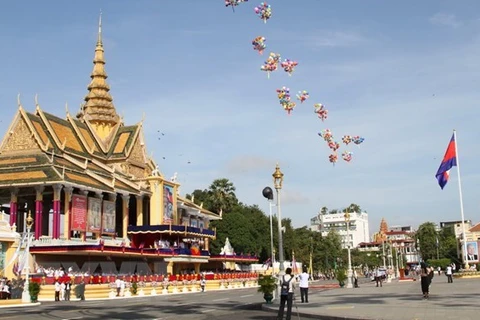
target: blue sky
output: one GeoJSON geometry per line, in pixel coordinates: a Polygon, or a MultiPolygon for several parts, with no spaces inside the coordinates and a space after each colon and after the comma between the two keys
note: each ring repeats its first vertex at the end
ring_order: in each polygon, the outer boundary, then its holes
{"type": "Polygon", "coordinates": [[[479,121],[480,37],[480,3],[476,1],[317,1],[313,0],[271,1],[273,16],[265,25],[252,10],[262,1],[249,1],[232,10],[224,7],[224,0],[48,1],[19,1],[1,1],[0,20],[0,62],[0,117],[4,133],[17,109],[16,98],[20,92],[24,108],[33,112],[35,92],[44,111],[64,116],[67,101],[70,112],[76,113],[87,91],[95,44],[99,11],[103,11],[103,30],[108,79],[116,108],[127,124],[138,123],[146,113],[145,128],[148,148],[167,177],[177,172],[183,193],[208,186],[214,178],[226,177],[233,181],[242,202],[258,205],[267,211],[269,207],[261,195],[262,188],[272,184],[271,175],[278,160],[285,175],[282,216],[291,218],[296,226],[306,225],[322,206],[341,208],[356,202],[369,213],[371,232],[377,230],[382,216],[392,225],[417,225],[426,221],[460,220],[459,200],[456,171],[442,192],[434,177],[453,130],[457,129],[466,218],[479,222],[478,125],[479,121]],[[333,166],[328,162],[329,149],[316,134],[327,127],[339,138],[345,134],[364,136],[365,143],[350,148],[355,157],[351,163],[340,162],[333,166]],[[283,70],[273,73],[269,79],[259,70],[270,50],[300,63],[291,78],[283,70]],[[311,98],[287,115],[278,103],[275,90],[287,85],[293,93],[308,89],[311,98]],[[266,36],[268,48],[262,57],[252,49],[251,40],[257,36],[266,36]],[[324,103],[329,111],[329,117],[323,124],[313,112],[313,103],[324,103]]]}

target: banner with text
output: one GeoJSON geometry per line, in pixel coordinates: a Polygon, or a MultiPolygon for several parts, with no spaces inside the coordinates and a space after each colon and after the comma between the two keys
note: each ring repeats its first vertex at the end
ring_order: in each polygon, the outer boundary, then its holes
{"type": "Polygon", "coordinates": [[[84,232],[86,231],[87,213],[87,197],[82,195],[72,194],[71,225],[71,231],[79,231],[84,232]]]}

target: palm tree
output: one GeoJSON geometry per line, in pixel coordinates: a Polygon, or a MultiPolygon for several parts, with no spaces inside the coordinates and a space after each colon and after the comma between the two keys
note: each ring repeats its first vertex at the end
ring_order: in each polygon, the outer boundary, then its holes
{"type": "Polygon", "coordinates": [[[209,194],[209,200],[211,201],[213,210],[218,213],[221,211],[230,211],[237,203],[238,205],[238,200],[235,194],[236,189],[233,183],[225,178],[217,179],[213,181],[208,190],[209,194]]]}

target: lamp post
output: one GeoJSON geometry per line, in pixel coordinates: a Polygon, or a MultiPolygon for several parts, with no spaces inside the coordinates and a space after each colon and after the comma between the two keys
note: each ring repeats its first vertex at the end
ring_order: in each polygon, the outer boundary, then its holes
{"type": "Polygon", "coordinates": [[[275,260],[274,244],[273,237],[273,232],[272,211],[272,207],[274,206],[273,201],[273,190],[269,187],[265,187],[262,192],[262,195],[268,200],[269,204],[269,208],[270,226],[270,233],[271,257],[272,269],[274,272],[275,260]]]}
{"type": "Polygon", "coordinates": [[[347,238],[348,263],[347,280],[347,288],[353,288],[352,279],[353,274],[351,262],[351,258],[350,239],[350,234],[349,230],[350,216],[349,212],[347,211],[344,216],[346,224],[347,238]]]}
{"type": "Polygon", "coordinates": [[[280,193],[281,188],[282,190],[283,178],[284,174],[280,170],[279,164],[277,163],[275,171],[272,175],[273,177],[274,187],[276,190],[277,195],[276,204],[277,209],[278,231],[278,237],[279,271],[279,276],[284,276],[284,257],[283,244],[282,225],[281,216],[280,193]]]}
{"type": "Polygon", "coordinates": [[[33,224],[33,218],[31,217],[31,213],[29,210],[28,215],[28,216],[25,220],[26,224],[27,240],[25,251],[26,256],[25,261],[25,268],[26,266],[25,276],[24,289],[22,293],[22,302],[25,303],[30,303],[31,299],[29,291],[29,260],[30,238],[30,234],[31,228],[33,224]]]}

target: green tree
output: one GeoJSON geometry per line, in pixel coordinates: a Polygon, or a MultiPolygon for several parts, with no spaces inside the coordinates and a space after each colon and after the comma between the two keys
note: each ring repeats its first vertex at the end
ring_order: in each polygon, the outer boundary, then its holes
{"type": "Polygon", "coordinates": [[[362,210],[360,206],[356,204],[353,203],[351,204],[346,208],[342,211],[345,213],[348,211],[350,213],[354,212],[359,213],[363,212],[360,210],[362,210]]]}
{"type": "Polygon", "coordinates": [[[322,215],[326,215],[328,212],[328,208],[324,206],[324,207],[321,208],[321,213],[322,215]]]}
{"type": "Polygon", "coordinates": [[[437,253],[437,249],[436,245],[437,237],[436,225],[432,222],[426,222],[421,224],[418,229],[416,233],[416,238],[418,242],[420,249],[420,254],[423,260],[436,259],[437,253]]]}
{"type": "Polygon", "coordinates": [[[209,195],[209,201],[211,202],[212,210],[217,213],[218,213],[222,210],[224,213],[232,210],[234,206],[238,204],[238,200],[235,193],[236,189],[232,182],[225,178],[224,178],[214,180],[210,186],[208,191],[209,195]]]}
{"type": "Polygon", "coordinates": [[[445,258],[449,259],[453,261],[460,262],[458,258],[457,251],[457,240],[455,235],[453,226],[449,226],[451,227],[446,227],[442,229],[439,233],[439,248],[440,258],[445,258]]]}
{"type": "Polygon", "coordinates": [[[322,254],[320,256],[322,261],[321,264],[320,269],[323,270],[333,269],[336,265],[337,257],[338,259],[341,255],[342,248],[341,237],[337,231],[332,229],[327,235],[327,236],[323,238],[320,244],[322,254]]]}

